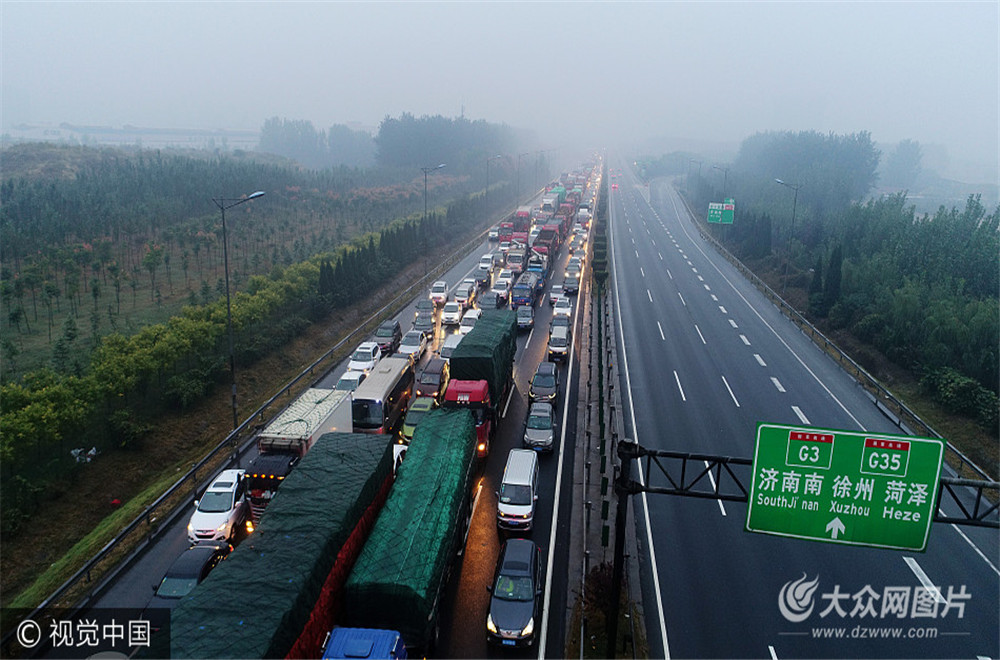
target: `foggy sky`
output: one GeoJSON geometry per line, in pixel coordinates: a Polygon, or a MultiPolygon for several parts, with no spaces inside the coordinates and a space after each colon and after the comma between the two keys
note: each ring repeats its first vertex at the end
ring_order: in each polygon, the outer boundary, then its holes
{"type": "Polygon", "coordinates": [[[1,2],[0,7],[2,127],[31,122],[182,128],[259,129],[269,116],[310,120],[318,130],[353,121],[374,129],[385,115],[459,115],[533,129],[551,146],[574,141],[597,147],[654,136],[736,143],[761,130],[871,131],[873,139],[887,145],[906,138],[946,146],[951,157],[980,163],[995,177],[998,137],[998,2],[772,2],[553,3],[125,2],[1,2]]]}

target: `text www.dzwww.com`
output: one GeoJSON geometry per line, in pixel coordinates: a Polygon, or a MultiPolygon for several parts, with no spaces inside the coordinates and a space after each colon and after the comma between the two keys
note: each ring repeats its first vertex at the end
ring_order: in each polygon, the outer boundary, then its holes
{"type": "Polygon", "coordinates": [[[841,627],[811,628],[811,636],[815,639],[840,639],[844,638],[857,639],[932,639],[938,638],[938,629],[934,627],[868,627],[856,626],[852,628],[841,627]]]}

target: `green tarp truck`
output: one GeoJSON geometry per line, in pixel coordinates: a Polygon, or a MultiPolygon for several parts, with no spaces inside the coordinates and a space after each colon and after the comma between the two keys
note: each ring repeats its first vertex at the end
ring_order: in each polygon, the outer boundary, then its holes
{"type": "Polygon", "coordinates": [[[390,495],[344,588],[344,609],[339,625],[399,631],[408,649],[431,651],[437,637],[440,600],[454,557],[463,549],[471,514],[475,444],[475,428],[471,411],[439,408],[427,414],[417,427],[405,459],[400,466],[390,495]]]}
{"type": "Polygon", "coordinates": [[[392,437],[366,434],[330,433],[320,436],[295,469],[287,477],[262,516],[257,528],[173,610],[170,624],[171,658],[282,658],[288,655],[318,657],[325,636],[331,628],[339,606],[342,586],[389,491],[393,474],[392,437]]]}

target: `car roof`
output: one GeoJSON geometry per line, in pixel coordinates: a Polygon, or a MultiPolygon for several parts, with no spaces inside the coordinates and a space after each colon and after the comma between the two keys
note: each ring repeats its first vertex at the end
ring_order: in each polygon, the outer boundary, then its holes
{"type": "Polygon", "coordinates": [[[399,326],[399,321],[395,319],[388,319],[381,323],[380,327],[384,328],[389,327],[394,328],[399,326]]]}
{"type": "Polygon", "coordinates": [[[372,350],[378,347],[378,343],[370,341],[366,341],[359,344],[358,349],[363,349],[372,350]]]}
{"type": "Polygon", "coordinates": [[[559,298],[555,304],[558,306],[571,306],[572,304],[571,300],[568,298],[563,297],[559,298]]]}
{"type": "Polygon", "coordinates": [[[558,336],[567,337],[569,332],[568,326],[558,326],[551,329],[550,337],[554,337],[558,336]]]}
{"type": "Polygon", "coordinates": [[[447,361],[443,358],[436,357],[429,360],[422,371],[429,373],[438,373],[442,372],[447,364],[447,361]]]}
{"type": "Polygon", "coordinates": [[[553,407],[550,403],[542,402],[537,402],[532,404],[529,410],[529,415],[536,415],[534,414],[551,416],[553,411],[553,407]]]}
{"type": "Polygon", "coordinates": [[[548,361],[542,361],[538,366],[536,370],[536,374],[552,374],[556,373],[556,363],[548,361]]]}
{"type": "Polygon", "coordinates": [[[506,574],[516,574],[529,575],[531,568],[531,562],[535,561],[535,553],[537,553],[537,547],[534,542],[528,539],[513,538],[506,540],[501,552],[501,571],[506,574]]]}
{"type": "Polygon", "coordinates": [[[444,286],[442,287],[447,287],[447,283],[444,281],[436,281],[432,284],[432,288],[435,287],[439,287],[444,286]]]}
{"type": "Polygon", "coordinates": [[[246,471],[243,470],[229,469],[221,472],[214,478],[207,490],[227,491],[232,490],[241,475],[246,471]]]}
{"type": "Polygon", "coordinates": [[[191,546],[175,559],[166,573],[167,576],[176,577],[199,577],[204,567],[223,546],[212,544],[191,546]]]}
{"type": "Polygon", "coordinates": [[[422,396],[414,399],[410,405],[408,410],[430,410],[433,408],[436,401],[433,397],[426,396],[422,396]]]}
{"type": "Polygon", "coordinates": [[[418,330],[410,330],[405,333],[404,338],[407,337],[423,337],[423,332],[422,332],[418,330]]]}

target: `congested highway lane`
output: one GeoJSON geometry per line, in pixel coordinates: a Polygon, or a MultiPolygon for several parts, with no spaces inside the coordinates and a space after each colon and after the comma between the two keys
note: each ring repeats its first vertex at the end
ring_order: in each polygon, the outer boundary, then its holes
{"type": "MultiPolygon", "coordinates": [[[[634,497],[642,555],[642,585],[653,657],[900,657],[997,655],[997,547],[995,533],[944,526],[932,530],[930,546],[924,555],[799,541],[743,532],[746,504],[653,495],[634,497]],[[930,584],[958,592],[964,583],[971,594],[960,619],[955,608],[947,620],[880,616],[879,599],[894,588],[912,594],[930,584]],[[805,575],[819,579],[815,611],[807,621],[792,621],[780,612],[777,601],[784,585],[805,575]],[[819,597],[845,591],[844,618],[836,610],[820,615],[826,605],[819,597]],[[867,598],[876,602],[876,615],[865,617],[851,607],[867,598]],[[813,637],[818,628],[845,630],[836,642],[813,637]],[[900,628],[901,638],[873,639],[892,628],[900,628]],[[881,632],[851,633],[856,625],[881,632]]],[[[627,432],[645,447],[752,458],[756,424],[760,421],[899,434],[853,381],[791,324],[729,264],[708,247],[692,225],[677,194],[667,184],[653,185],[651,206],[628,171],[622,169],[611,197],[612,268],[619,315],[627,432]]]]}

